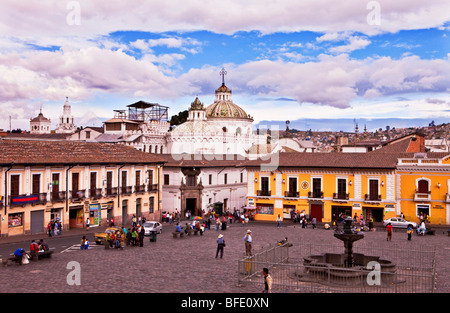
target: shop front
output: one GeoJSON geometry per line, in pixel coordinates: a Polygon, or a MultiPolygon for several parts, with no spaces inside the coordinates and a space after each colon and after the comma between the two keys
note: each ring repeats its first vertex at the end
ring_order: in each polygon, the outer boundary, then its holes
{"type": "Polygon", "coordinates": [[[83,220],[83,212],[84,206],[82,205],[76,205],[78,206],[73,206],[69,207],[69,227],[72,228],[83,228],[84,225],[83,220]]]}
{"type": "Polygon", "coordinates": [[[91,203],[93,204],[89,204],[89,216],[90,226],[93,227],[99,226],[101,221],[101,205],[98,203],[91,203]]]}

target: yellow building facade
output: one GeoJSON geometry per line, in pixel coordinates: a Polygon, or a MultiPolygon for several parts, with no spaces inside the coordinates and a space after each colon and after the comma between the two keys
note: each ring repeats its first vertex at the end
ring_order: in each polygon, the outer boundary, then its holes
{"type": "Polygon", "coordinates": [[[385,219],[403,214],[407,220],[418,222],[421,211],[428,216],[431,223],[440,224],[450,224],[450,196],[450,156],[446,157],[441,154],[429,154],[426,159],[421,159],[414,153],[405,154],[406,158],[400,158],[400,154],[386,153],[312,153],[280,153],[277,165],[269,170],[264,169],[263,162],[252,161],[247,163],[248,181],[247,207],[256,208],[255,220],[275,221],[279,215],[282,219],[291,218],[292,211],[299,213],[303,212],[310,218],[315,217],[318,222],[332,223],[333,218],[342,214],[353,217],[355,213],[359,220],[361,215],[367,220],[381,222],[385,219]],[[411,167],[417,161],[420,165],[419,169],[415,166],[411,167]]]}

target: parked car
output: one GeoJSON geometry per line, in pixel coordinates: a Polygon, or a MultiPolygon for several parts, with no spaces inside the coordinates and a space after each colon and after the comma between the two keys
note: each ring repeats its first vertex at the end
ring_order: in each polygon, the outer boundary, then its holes
{"type": "Polygon", "coordinates": [[[149,236],[150,235],[152,231],[156,231],[159,235],[162,231],[162,224],[156,221],[146,221],[143,225],[145,232],[145,236],[149,236]]]}
{"type": "Polygon", "coordinates": [[[105,243],[107,234],[111,234],[114,232],[115,234],[118,230],[119,231],[122,237],[121,239],[122,243],[125,239],[125,236],[122,228],[118,227],[107,227],[104,232],[100,233],[95,233],[94,235],[94,239],[96,243],[96,244],[100,245],[105,243]]]}
{"type": "Polygon", "coordinates": [[[405,220],[405,219],[397,217],[393,217],[383,221],[383,225],[386,226],[387,226],[388,223],[391,223],[392,227],[399,228],[407,228],[410,224],[412,228],[417,228],[417,223],[405,220]]]}

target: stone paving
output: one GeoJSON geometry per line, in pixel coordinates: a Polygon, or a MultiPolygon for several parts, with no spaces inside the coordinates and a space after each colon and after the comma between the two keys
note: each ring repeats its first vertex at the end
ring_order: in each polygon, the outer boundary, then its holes
{"type": "MultiPolygon", "coordinates": [[[[231,224],[226,231],[216,231],[213,226],[201,236],[187,236],[175,239],[172,237],[173,225],[164,224],[163,233],[157,237],[157,242],[150,242],[147,236],[143,247],[126,247],[122,250],[91,249],[84,251],[73,249],[64,253],[55,253],[51,259],[47,259],[21,266],[13,265],[0,268],[0,292],[14,293],[55,292],[89,292],[136,293],[140,292],[157,293],[260,293],[262,286],[245,285],[238,286],[237,264],[245,252],[243,238],[247,229],[251,229],[254,237],[254,251],[269,247],[285,237],[294,243],[299,240],[315,243],[332,242],[340,244],[333,236],[333,232],[320,226],[316,229],[303,229],[297,224],[285,223],[282,228],[277,228],[275,223],[251,222],[244,227],[239,224],[231,224]],[[80,285],[69,285],[66,278],[74,268],[66,266],[72,261],[78,262],[81,268],[80,285]],[[216,259],[216,240],[219,233],[223,234],[226,242],[223,259],[216,259]]],[[[434,236],[414,237],[411,242],[407,242],[405,232],[394,232],[392,242],[386,242],[386,233],[382,231],[366,233],[364,240],[369,244],[373,242],[383,246],[396,245],[408,246],[412,249],[424,245],[437,247],[436,266],[437,278],[437,293],[450,293],[450,237],[441,233],[434,236]]]]}

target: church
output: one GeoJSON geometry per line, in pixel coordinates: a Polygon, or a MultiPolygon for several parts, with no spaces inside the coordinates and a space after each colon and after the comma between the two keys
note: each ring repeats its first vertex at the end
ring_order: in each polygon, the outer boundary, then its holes
{"type": "Polygon", "coordinates": [[[212,104],[206,106],[200,101],[198,97],[190,104],[189,111],[188,120],[168,133],[166,137],[167,147],[167,151],[172,154],[222,154],[245,155],[252,145],[267,144],[267,137],[264,135],[258,135],[253,129],[253,118],[248,114],[239,106],[233,102],[231,89],[226,86],[224,78],[226,73],[223,68],[221,72],[222,78],[222,84],[219,88],[215,90],[215,98],[212,104]]]}

